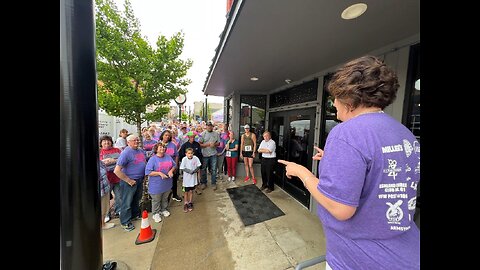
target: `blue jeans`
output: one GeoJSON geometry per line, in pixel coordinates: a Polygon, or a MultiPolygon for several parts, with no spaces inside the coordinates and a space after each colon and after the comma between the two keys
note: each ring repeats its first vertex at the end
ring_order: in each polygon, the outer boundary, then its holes
{"type": "Polygon", "coordinates": [[[124,181],[123,180],[120,182],[121,192],[122,201],[120,213],[120,221],[122,225],[126,225],[131,222],[133,216],[134,217],[141,216],[139,203],[142,196],[143,190],[143,178],[141,179],[132,179],[136,181],[135,185],[131,186],[124,181]]]}
{"type": "Polygon", "coordinates": [[[207,157],[203,157],[202,163],[201,174],[201,179],[200,183],[205,184],[207,184],[207,167],[208,167],[211,173],[211,183],[212,185],[216,185],[217,165],[217,155],[207,157]]]}

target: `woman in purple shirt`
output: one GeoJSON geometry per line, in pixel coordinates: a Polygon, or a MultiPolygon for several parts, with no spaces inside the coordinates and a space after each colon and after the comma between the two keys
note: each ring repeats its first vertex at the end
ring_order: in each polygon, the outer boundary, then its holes
{"type": "Polygon", "coordinates": [[[382,110],[394,101],[399,86],[396,74],[380,60],[372,56],[364,56],[346,64],[335,73],[328,86],[328,90],[335,99],[334,104],[337,110],[337,118],[343,122],[334,127],[328,135],[324,152],[316,146],[318,153],[312,158],[319,161],[319,179],[306,168],[296,163],[280,160],[279,162],[286,165],[286,176],[298,176],[318,203],[318,216],[322,222],[326,239],[326,269],[420,269],[420,232],[413,220],[416,202],[416,192],[420,176],[420,144],[409,129],[387,114],[382,110]]]}
{"type": "Polygon", "coordinates": [[[171,215],[167,208],[168,206],[168,196],[172,187],[172,179],[176,167],[176,163],[170,156],[165,154],[166,148],[166,144],[162,143],[156,143],[153,149],[154,154],[149,160],[145,169],[145,175],[149,175],[148,191],[152,198],[152,212],[154,221],[158,223],[162,220],[161,215],[167,217],[171,215]]]}

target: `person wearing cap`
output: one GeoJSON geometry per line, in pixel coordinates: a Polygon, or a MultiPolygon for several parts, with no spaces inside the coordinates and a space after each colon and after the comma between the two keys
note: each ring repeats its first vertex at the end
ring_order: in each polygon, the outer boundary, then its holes
{"type": "Polygon", "coordinates": [[[218,133],[213,131],[213,123],[209,121],[207,124],[206,131],[204,131],[199,139],[200,146],[202,147],[202,153],[203,157],[202,161],[201,178],[201,188],[205,189],[207,185],[207,168],[208,166],[211,173],[211,183],[213,190],[217,189],[216,183],[217,169],[217,152],[216,148],[219,144],[220,139],[218,133]]]}
{"type": "Polygon", "coordinates": [[[256,142],[257,140],[255,134],[250,132],[250,126],[247,124],[244,126],[245,132],[241,137],[241,141],[240,150],[241,148],[240,156],[241,160],[243,157],[245,168],[246,176],[243,182],[248,182],[250,178],[249,175],[249,171],[251,174],[253,183],[256,184],[257,182],[254,175],[253,160],[255,157],[256,142]]]}

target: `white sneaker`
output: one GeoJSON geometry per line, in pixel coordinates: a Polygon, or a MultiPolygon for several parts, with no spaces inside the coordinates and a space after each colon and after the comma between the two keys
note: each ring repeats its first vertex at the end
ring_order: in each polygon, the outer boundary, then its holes
{"type": "Polygon", "coordinates": [[[162,215],[166,217],[170,216],[170,212],[167,210],[166,210],[162,212],[162,215]]]}
{"type": "Polygon", "coordinates": [[[116,226],[115,225],[114,223],[105,223],[105,225],[101,228],[104,230],[110,229],[116,226]]]}
{"type": "Polygon", "coordinates": [[[229,181],[233,181],[233,177],[229,177],[228,180],[229,181]]]}
{"type": "Polygon", "coordinates": [[[110,221],[110,217],[107,215],[104,219],[105,224],[106,223],[110,221]]]}
{"type": "Polygon", "coordinates": [[[157,213],[153,215],[153,218],[156,223],[158,223],[162,221],[162,219],[160,215],[160,214],[157,213]]]}

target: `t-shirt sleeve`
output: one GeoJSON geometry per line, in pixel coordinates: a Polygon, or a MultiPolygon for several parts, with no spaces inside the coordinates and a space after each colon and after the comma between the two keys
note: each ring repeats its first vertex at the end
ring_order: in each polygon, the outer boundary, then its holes
{"type": "Polygon", "coordinates": [[[189,159],[185,156],[186,157],[182,158],[180,165],[180,169],[185,169],[186,167],[186,162],[187,164],[186,159],[189,159]]]}
{"type": "Polygon", "coordinates": [[[117,161],[117,165],[124,167],[128,164],[129,160],[129,159],[131,155],[129,151],[125,151],[121,153],[117,161]]]}
{"type": "Polygon", "coordinates": [[[360,196],[364,185],[367,165],[365,160],[359,151],[341,139],[334,138],[327,142],[324,151],[324,155],[320,163],[320,180],[317,189],[323,194],[333,200],[346,205],[357,207],[359,203],[360,196]]]}
{"type": "Polygon", "coordinates": [[[156,159],[153,157],[149,159],[146,165],[145,171],[145,175],[149,175],[151,172],[155,170],[154,166],[156,159]]]}

